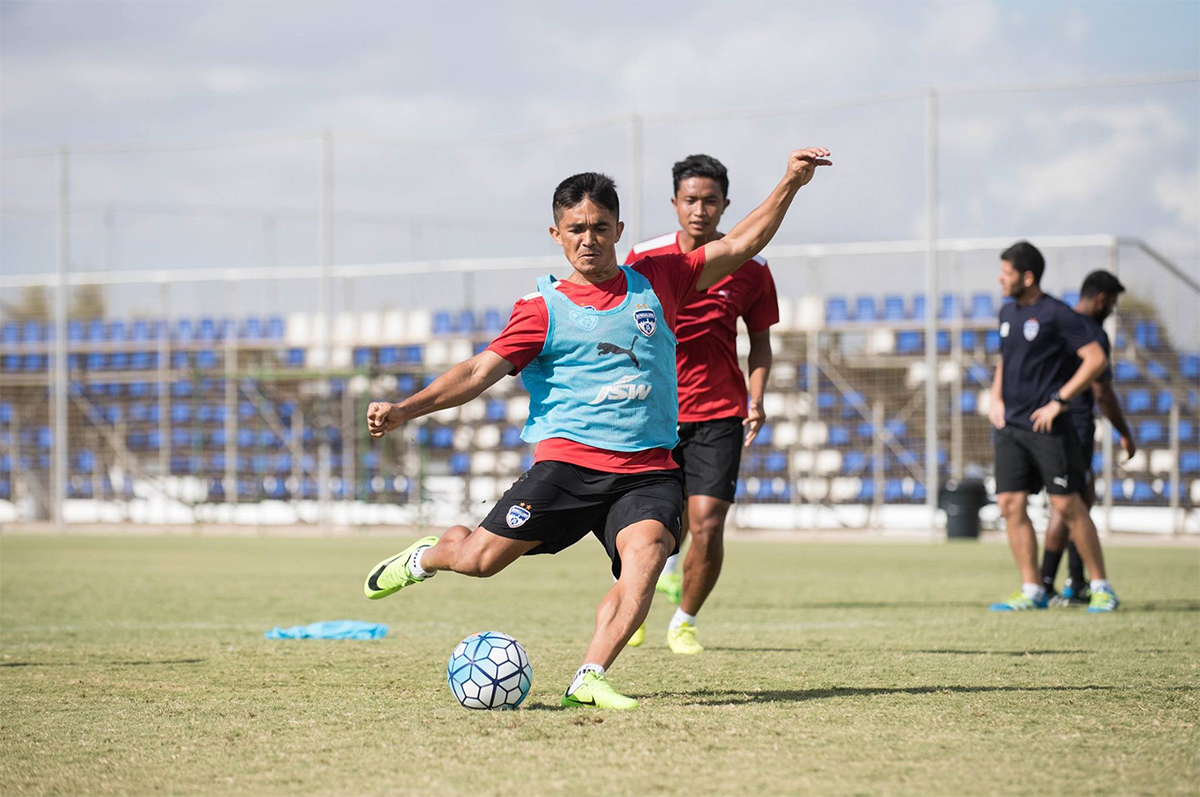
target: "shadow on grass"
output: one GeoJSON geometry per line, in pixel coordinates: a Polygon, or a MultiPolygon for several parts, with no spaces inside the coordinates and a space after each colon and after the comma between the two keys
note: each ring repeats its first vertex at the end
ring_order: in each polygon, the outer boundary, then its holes
{"type": "Polygon", "coordinates": [[[1111,686],[1087,685],[1083,686],[1028,687],[978,686],[959,686],[835,688],[800,690],[768,690],[760,692],[742,692],[730,690],[703,690],[687,693],[658,693],[658,697],[681,697],[685,705],[739,705],[778,702],[799,702],[846,697],[864,697],[900,695],[959,694],[989,693],[1054,692],[1104,691],[1113,690],[1111,686]]]}
{"type": "Polygon", "coordinates": [[[816,648],[790,647],[740,647],[710,646],[706,645],[704,650],[711,651],[740,652],[762,653],[771,652],[789,653],[796,652],[814,652],[816,648]]]}
{"type": "Polygon", "coordinates": [[[69,662],[22,662],[0,663],[0,667],[59,667],[82,666],[136,666],[182,664],[195,664],[205,662],[204,658],[192,658],[188,659],[148,660],[131,661],[69,662]]]}
{"type": "Polygon", "coordinates": [[[1181,599],[1174,600],[1142,601],[1130,604],[1122,604],[1116,614],[1163,612],[1200,612],[1200,601],[1181,599]]]}
{"type": "Polygon", "coordinates": [[[909,650],[904,652],[920,654],[971,655],[988,655],[1017,657],[1055,655],[1074,655],[1093,654],[1099,652],[1092,650],[1014,650],[1010,651],[1000,650],[972,650],[950,649],[927,649],[925,650],[909,650]]]}

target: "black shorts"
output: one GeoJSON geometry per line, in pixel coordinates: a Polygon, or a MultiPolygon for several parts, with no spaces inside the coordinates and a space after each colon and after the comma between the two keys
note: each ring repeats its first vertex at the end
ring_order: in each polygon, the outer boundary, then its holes
{"type": "Polygon", "coordinates": [[[732,503],[735,496],[744,438],[743,418],[730,417],[698,422],[682,422],[678,427],[680,442],[673,451],[673,457],[682,470],[684,494],[708,496],[732,503]]]}
{"type": "Polygon", "coordinates": [[[1060,423],[1051,433],[1039,433],[1010,425],[995,431],[995,473],[997,493],[1014,492],[1038,493],[1044,487],[1050,495],[1082,494],[1084,488],[1086,468],[1082,448],[1071,423],[1060,423]]]}
{"type": "Polygon", "coordinates": [[[683,502],[681,477],[678,470],[664,470],[630,474],[612,474],[557,461],[543,461],[536,463],[511,486],[480,525],[488,531],[507,538],[542,543],[527,554],[553,554],[566,549],[591,532],[602,542],[611,561],[614,578],[620,576],[620,560],[616,547],[616,535],[626,527],[643,520],[655,520],[665,525],[675,538],[673,553],[677,553],[681,534],[681,518],[683,502]]]}

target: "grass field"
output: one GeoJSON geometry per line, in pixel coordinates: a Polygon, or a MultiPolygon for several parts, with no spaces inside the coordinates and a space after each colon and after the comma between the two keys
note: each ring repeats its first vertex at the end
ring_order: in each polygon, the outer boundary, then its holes
{"type": "Polygon", "coordinates": [[[1111,574],[1125,605],[1114,617],[1062,609],[1022,615],[991,615],[984,605],[1014,588],[1014,569],[1005,546],[733,542],[722,582],[700,619],[703,656],[674,657],[662,637],[672,607],[656,602],[645,647],[624,652],[610,673],[616,687],[643,700],[641,709],[625,714],[559,709],[558,700],[587,643],[595,604],[609,584],[602,548],[588,540],[559,556],[524,559],[493,580],[476,581],[450,574],[376,604],[361,597],[366,568],[404,543],[400,539],[315,539],[0,536],[0,794],[490,794],[568,795],[679,794],[1196,794],[1200,789],[1200,555],[1195,548],[1112,548],[1111,574]],[[470,712],[456,705],[443,679],[446,660],[460,638],[487,628],[511,633],[527,647],[534,666],[533,692],[518,712],[470,712]],[[269,627],[345,618],[388,622],[393,632],[377,642],[265,641],[269,627]]]}

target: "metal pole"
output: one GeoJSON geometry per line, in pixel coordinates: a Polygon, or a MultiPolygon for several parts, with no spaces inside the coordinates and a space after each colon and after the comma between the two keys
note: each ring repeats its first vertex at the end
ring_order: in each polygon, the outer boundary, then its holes
{"type": "MultiPolygon", "coordinates": [[[[1103,503],[1103,514],[1104,520],[1102,536],[1107,536],[1112,530],[1115,478],[1114,455],[1111,424],[1105,420],[1102,426],[1103,430],[1102,450],[1103,454],[1103,471],[1106,487],[1103,503]]],[[[1115,275],[1119,275],[1119,254],[1118,241],[1114,237],[1108,247],[1108,270],[1115,275]]],[[[1105,322],[1105,329],[1111,341],[1116,341],[1119,312],[1115,310],[1105,322]]],[[[1109,367],[1115,367],[1115,361],[1121,352],[1114,346],[1110,358],[1112,362],[1109,367]]]]}
{"type": "Polygon", "coordinates": [[[67,324],[67,275],[70,257],[70,230],[69,211],[70,189],[69,177],[70,155],[68,147],[64,145],[59,148],[58,225],[55,303],[54,414],[52,420],[54,451],[53,485],[50,492],[53,503],[53,519],[57,529],[65,529],[64,509],[67,492],[68,437],[67,324]]]}
{"type": "Polygon", "coordinates": [[[644,155],[644,125],[642,117],[635,112],[631,117],[631,169],[632,181],[631,188],[632,200],[630,217],[631,233],[628,239],[631,245],[642,240],[643,219],[644,155]]]}
{"type": "MultiPolygon", "coordinates": [[[[951,385],[951,405],[950,409],[951,425],[951,445],[950,462],[952,478],[959,480],[963,479],[963,467],[964,431],[962,406],[962,384],[965,360],[962,343],[963,331],[963,312],[956,312],[952,319],[951,327],[952,341],[951,345],[953,358],[956,368],[956,376],[951,385]]],[[[962,272],[962,254],[954,256],[954,288],[960,291],[963,287],[962,272]]]]}
{"type": "Polygon", "coordinates": [[[1172,534],[1181,535],[1184,529],[1183,516],[1180,510],[1180,441],[1179,436],[1180,414],[1179,403],[1173,390],[1169,417],[1170,427],[1170,433],[1171,467],[1169,479],[1169,489],[1170,493],[1169,502],[1172,520],[1172,534]]]}
{"type": "Polygon", "coordinates": [[[225,359],[225,417],[224,422],[225,444],[224,448],[225,464],[223,477],[224,487],[223,491],[225,503],[236,504],[238,499],[237,476],[238,443],[237,439],[238,425],[238,351],[237,330],[232,334],[227,336],[224,355],[225,359]]]}
{"type": "MultiPolygon", "coordinates": [[[[171,324],[169,312],[170,284],[164,275],[159,287],[160,316],[163,322],[158,344],[158,361],[157,376],[159,419],[158,427],[159,435],[159,472],[161,488],[161,496],[164,500],[167,496],[170,473],[171,442],[170,437],[170,386],[169,382],[171,349],[171,324]]],[[[162,522],[166,520],[165,508],[162,522]]]]}
{"type": "Polygon", "coordinates": [[[938,223],[938,208],[937,189],[938,185],[937,158],[938,98],[936,89],[930,88],[927,97],[926,209],[927,225],[925,260],[925,283],[926,305],[925,334],[925,360],[927,373],[925,388],[925,416],[926,438],[925,464],[926,498],[931,532],[935,529],[939,480],[937,461],[938,440],[937,383],[937,339],[938,285],[937,260],[938,223]]]}
{"type": "Polygon", "coordinates": [[[885,412],[882,402],[876,402],[872,408],[872,464],[871,477],[873,481],[873,492],[871,512],[871,526],[876,529],[880,529],[881,517],[885,486],[884,481],[884,460],[885,456],[884,439],[885,412]]]}
{"type": "MultiPolygon", "coordinates": [[[[328,376],[331,368],[333,323],[333,223],[334,201],[334,142],[332,129],[323,131],[320,170],[321,197],[320,202],[320,232],[319,236],[321,276],[319,282],[319,312],[325,320],[318,346],[322,353],[321,368],[324,386],[324,401],[328,402],[331,388],[328,376]]],[[[317,482],[318,502],[318,523],[327,522],[330,496],[329,467],[330,450],[326,431],[322,429],[318,454],[319,465],[317,482]]],[[[316,414],[318,421],[327,423],[330,417],[329,412],[320,412],[316,414]]]]}

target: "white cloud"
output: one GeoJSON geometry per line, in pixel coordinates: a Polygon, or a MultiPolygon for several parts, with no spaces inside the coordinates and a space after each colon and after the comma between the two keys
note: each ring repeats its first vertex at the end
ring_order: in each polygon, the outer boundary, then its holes
{"type": "Polygon", "coordinates": [[[921,39],[922,47],[931,53],[948,52],[961,56],[970,55],[987,57],[983,50],[998,29],[999,15],[993,3],[952,2],[938,5],[929,12],[927,27],[921,39]]]}

